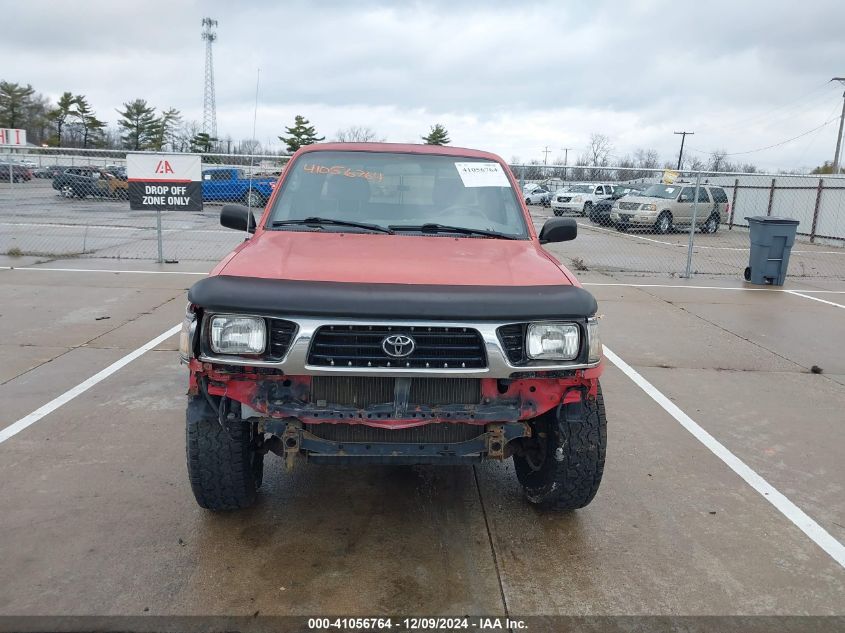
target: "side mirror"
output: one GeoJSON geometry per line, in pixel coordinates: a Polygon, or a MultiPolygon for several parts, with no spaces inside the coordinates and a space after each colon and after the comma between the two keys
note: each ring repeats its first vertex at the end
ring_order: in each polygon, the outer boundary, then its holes
{"type": "Polygon", "coordinates": [[[220,215],[220,224],[227,228],[254,233],[256,226],[256,222],[254,217],[249,208],[241,205],[226,205],[222,207],[220,215]]]}
{"type": "Polygon", "coordinates": [[[567,241],[574,240],[577,236],[577,224],[575,220],[571,218],[559,218],[555,217],[546,221],[541,230],[539,236],[539,240],[541,244],[567,241]]]}
{"type": "Polygon", "coordinates": [[[679,198],[678,202],[687,202],[691,201],[691,198],[688,196],[684,194],[682,194],[679,198]]]}

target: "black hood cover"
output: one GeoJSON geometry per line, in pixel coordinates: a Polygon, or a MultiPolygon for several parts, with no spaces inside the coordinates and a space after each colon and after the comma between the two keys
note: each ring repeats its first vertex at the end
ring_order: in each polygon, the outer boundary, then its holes
{"type": "Polygon", "coordinates": [[[270,279],[221,275],[205,278],[192,286],[188,294],[189,301],[205,309],[218,312],[255,313],[266,315],[345,318],[443,320],[459,321],[474,320],[496,321],[583,318],[593,316],[597,310],[596,299],[583,288],[565,285],[523,286],[460,286],[350,283],[270,279]]]}

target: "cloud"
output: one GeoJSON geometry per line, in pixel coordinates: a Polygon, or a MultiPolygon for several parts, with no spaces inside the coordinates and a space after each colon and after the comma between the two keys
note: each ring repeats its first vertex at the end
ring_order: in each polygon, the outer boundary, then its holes
{"type": "MultiPolygon", "coordinates": [[[[845,21],[845,6],[840,2],[818,2],[798,7],[784,0],[745,3],[711,2],[704,11],[681,10],[676,2],[601,3],[511,2],[460,3],[440,1],[420,3],[368,2],[149,2],[129,13],[124,5],[90,0],[68,12],[47,12],[27,3],[16,4],[13,24],[0,43],[0,56],[17,62],[3,71],[3,79],[26,82],[54,98],[64,90],[87,94],[103,118],[113,121],[120,103],[140,97],[161,108],[177,107],[190,119],[201,119],[204,53],[199,21],[206,14],[220,21],[214,52],[219,131],[236,139],[251,137],[256,68],[262,69],[257,139],[266,145],[298,114],[304,114],[327,136],[348,125],[368,125],[395,142],[417,140],[435,121],[445,123],[455,143],[480,147],[526,160],[541,158],[543,147],[583,149],[593,131],[609,135],[620,157],[638,147],[654,147],[668,160],[676,151],[675,129],[696,130],[689,140],[691,151],[743,151],[770,145],[820,125],[841,101],[841,89],[826,84],[845,55],[840,25],[845,21]]],[[[816,165],[833,154],[835,124],[819,132],[772,150],[747,155],[743,158],[768,168],[816,165]]]]}

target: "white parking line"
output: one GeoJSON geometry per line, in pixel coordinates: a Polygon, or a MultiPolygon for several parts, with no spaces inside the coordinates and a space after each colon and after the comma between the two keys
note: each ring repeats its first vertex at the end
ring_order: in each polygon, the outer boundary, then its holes
{"type": "Polygon", "coordinates": [[[605,356],[649,396],[707,448],[722,461],[837,562],[845,569],[845,546],[841,543],[785,496],[776,489],[729,450],[687,415],[641,375],[608,348],[603,347],[605,356]]]}
{"type": "Polygon", "coordinates": [[[0,270],[31,271],[70,272],[97,273],[128,274],[158,274],[181,275],[198,275],[205,276],[209,273],[201,272],[177,271],[158,271],[136,270],[100,269],[64,268],[36,267],[35,266],[27,267],[18,267],[0,266],[0,270]]]}
{"type": "Polygon", "coordinates": [[[833,306],[845,309],[845,305],[840,304],[815,297],[792,290],[787,293],[797,296],[809,299],[823,303],[833,306]]]}
{"type": "Polygon", "coordinates": [[[74,387],[60,395],[38,409],[8,426],[0,430],[0,443],[2,443],[88,390],[145,353],[180,331],[182,324],[178,324],[173,327],[74,387]]]}
{"type": "MultiPolygon", "coordinates": [[[[752,291],[796,294],[798,291],[779,288],[759,288],[737,287],[722,287],[674,284],[649,284],[627,283],[605,282],[581,282],[581,286],[617,286],[621,287],[648,288],[667,288],[690,289],[718,290],[731,291],[752,291]]],[[[845,294],[845,290],[829,290],[807,289],[801,289],[800,292],[807,293],[845,294]]]]}

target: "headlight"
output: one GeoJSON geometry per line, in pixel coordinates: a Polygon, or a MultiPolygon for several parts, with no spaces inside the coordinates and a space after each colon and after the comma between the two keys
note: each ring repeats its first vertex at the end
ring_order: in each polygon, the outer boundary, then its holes
{"type": "Polygon", "coordinates": [[[656,211],[656,205],[654,204],[643,204],[640,206],[640,210],[645,211],[656,211]]]}
{"type": "Polygon", "coordinates": [[[528,357],[532,359],[574,360],[578,356],[579,348],[579,329],[577,325],[570,323],[533,323],[528,325],[526,347],[528,357]]]}
{"type": "Polygon", "coordinates": [[[583,196],[579,196],[581,195],[577,196],[576,195],[573,199],[572,197],[572,202],[580,202],[583,200],[583,196]]]}
{"type": "Polygon", "coordinates": [[[594,363],[600,361],[602,354],[602,346],[599,334],[598,318],[594,317],[587,320],[587,332],[589,348],[588,355],[588,363],[594,363]]]}
{"type": "Polygon", "coordinates": [[[266,327],[264,319],[259,317],[228,315],[218,315],[211,318],[210,323],[210,340],[211,348],[214,353],[227,354],[258,354],[264,352],[266,340],[266,327]]]}
{"type": "Polygon", "coordinates": [[[193,357],[193,344],[196,327],[196,314],[192,311],[191,303],[186,306],[186,313],[182,323],[182,328],[180,333],[179,346],[180,356],[186,361],[193,357]]]}

